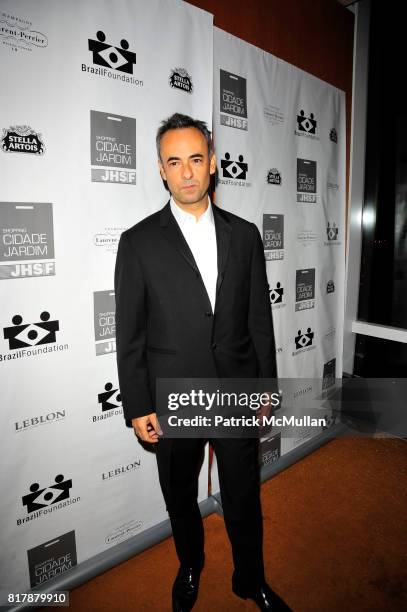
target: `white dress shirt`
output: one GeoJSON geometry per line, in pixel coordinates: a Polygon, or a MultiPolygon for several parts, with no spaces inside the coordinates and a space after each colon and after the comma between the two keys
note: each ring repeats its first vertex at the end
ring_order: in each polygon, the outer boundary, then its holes
{"type": "Polygon", "coordinates": [[[170,201],[171,210],[184,236],[193,255],[203,281],[210,300],[213,313],[215,309],[216,285],[218,272],[217,265],[217,248],[215,226],[212,206],[209,197],[206,211],[197,219],[193,214],[186,212],[177,205],[171,196],[170,201]]]}

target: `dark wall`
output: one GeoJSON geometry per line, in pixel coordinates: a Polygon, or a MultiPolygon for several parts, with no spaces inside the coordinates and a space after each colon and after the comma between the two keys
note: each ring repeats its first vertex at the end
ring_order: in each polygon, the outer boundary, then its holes
{"type": "Polygon", "coordinates": [[[192,4],[214,14],[214,25],[300,68],[345,91],[346,95],[347,127],[347,186],[349,173],[353,54],[353,40],[354,14],[334,0],[187,0],[192,4]]]}

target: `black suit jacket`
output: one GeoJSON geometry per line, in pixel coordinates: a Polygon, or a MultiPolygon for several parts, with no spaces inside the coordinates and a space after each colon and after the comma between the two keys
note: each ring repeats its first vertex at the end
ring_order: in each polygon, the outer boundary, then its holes
{"type": "Polygon", "coordinates": [[[217,245],[218,272],[215,309],[214,313],[204,284],[191,251],[172,213],[169,201],[164,208],[146,218],[122,234],[118,249],[115,272],[117,362],[124,415],[128,427],[132,418],[143,416],[155,410],[155,377],[173,378],[228,377],[238,378],[276,377],[275,344],[262,240],[256,225],[213,205],[217,245]]]}

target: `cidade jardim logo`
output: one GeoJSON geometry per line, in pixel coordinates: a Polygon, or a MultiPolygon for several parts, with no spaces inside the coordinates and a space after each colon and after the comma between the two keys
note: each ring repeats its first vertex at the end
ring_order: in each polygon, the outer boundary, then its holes
{"type": "Polygon", "coordinates": [[[248,128],[246,79],[240,76],[221,69],[220,70],[220,124],[225,126],[245,130],[249,129],[248,128]]]}
{"type": "Polygon", "coordinates": [[[303,159],[297,158],[297,202],[306,203],[317,203],[317,163],[313,160],[303,159]]]}
{"type": "Polygon", "coordinates": [[[94,319],[95,341],[96,355],[98,356],[117,351],[116,348],[115,334],[116,330],[115,323],[115,296],[114,291],[105,290],[94,292],[94,319]]]}
{"type": "Polygon", "coordinates": [[[263,214],[263,242],[265,257],[268,261],[284,259],[284,215],[280,214],[263,214]]]}
{"type": "Polygon", "coordinates": [[[315,268],[308,268],[306,269],[302,269],[296,270],[296,288],[295,311],[300,311],[315,308],[315,268]]]}
{"type": "Polygon", "coordinates": [[[91,181],[113,183],[136,185],[136,118],[91,110],[90,114],[91,166],[91,181]]]}
{"type": "Polygon", "coordinates": [[[16,125],[6,129],[4,127],[1,142],[2,151],[10,153],[24,153],[38,155],[43,155],[45,151],[45,147],[41,134],[33,130],[30,126],[24,125],[16,125]]]}
{"type": "Polygon", "coordinates": [[[27,550],[28,563],[31,587],[41,585],[53,578],[69,570],[77,564],[76,542],[75,537],[75,531],[71,531],[66,533],[56,535],[51,539],[27,550]]]}
{"type": "Polygon", "coordinates": [[[52,203],[26,203],[0,202],[0,280],[55,275],[53,218],[52,203]]]}

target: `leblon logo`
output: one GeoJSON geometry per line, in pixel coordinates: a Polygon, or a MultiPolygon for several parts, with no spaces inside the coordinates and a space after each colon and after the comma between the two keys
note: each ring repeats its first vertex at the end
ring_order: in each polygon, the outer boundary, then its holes
{"type": "Polygon", "coordinates": [[[114,46],[107,42],[105,33],[102,31],[98,31],[96,35],[96,39],[88,39],[88,47],[92,54],[92,58],[93,64],[113,69],[128,74],[133,74],[133,67],[136,62],[136,53],[129,50],[129,42],[125,39],[120,40],[120,47],[114,46]]]}
{"type": "Polygon", "coordinates": [[[190,76],[187,71],[183,68],[174,68],[171,72],[169,79],[169,83],[170,87],[184,91],[188,93],[192,93],[193,89],[193,85],[192,80],[190,76]]]}
{"type": "Polygon", "coordinates": [[[42,135],[34,131],[30,126],[24,125],[17,125],[3,130],[3,134],[1,142],[2,150],[5,152],[25,153],[37,155],[43,155],[45,150],[44,143],[42,139],[42,135]]]}

